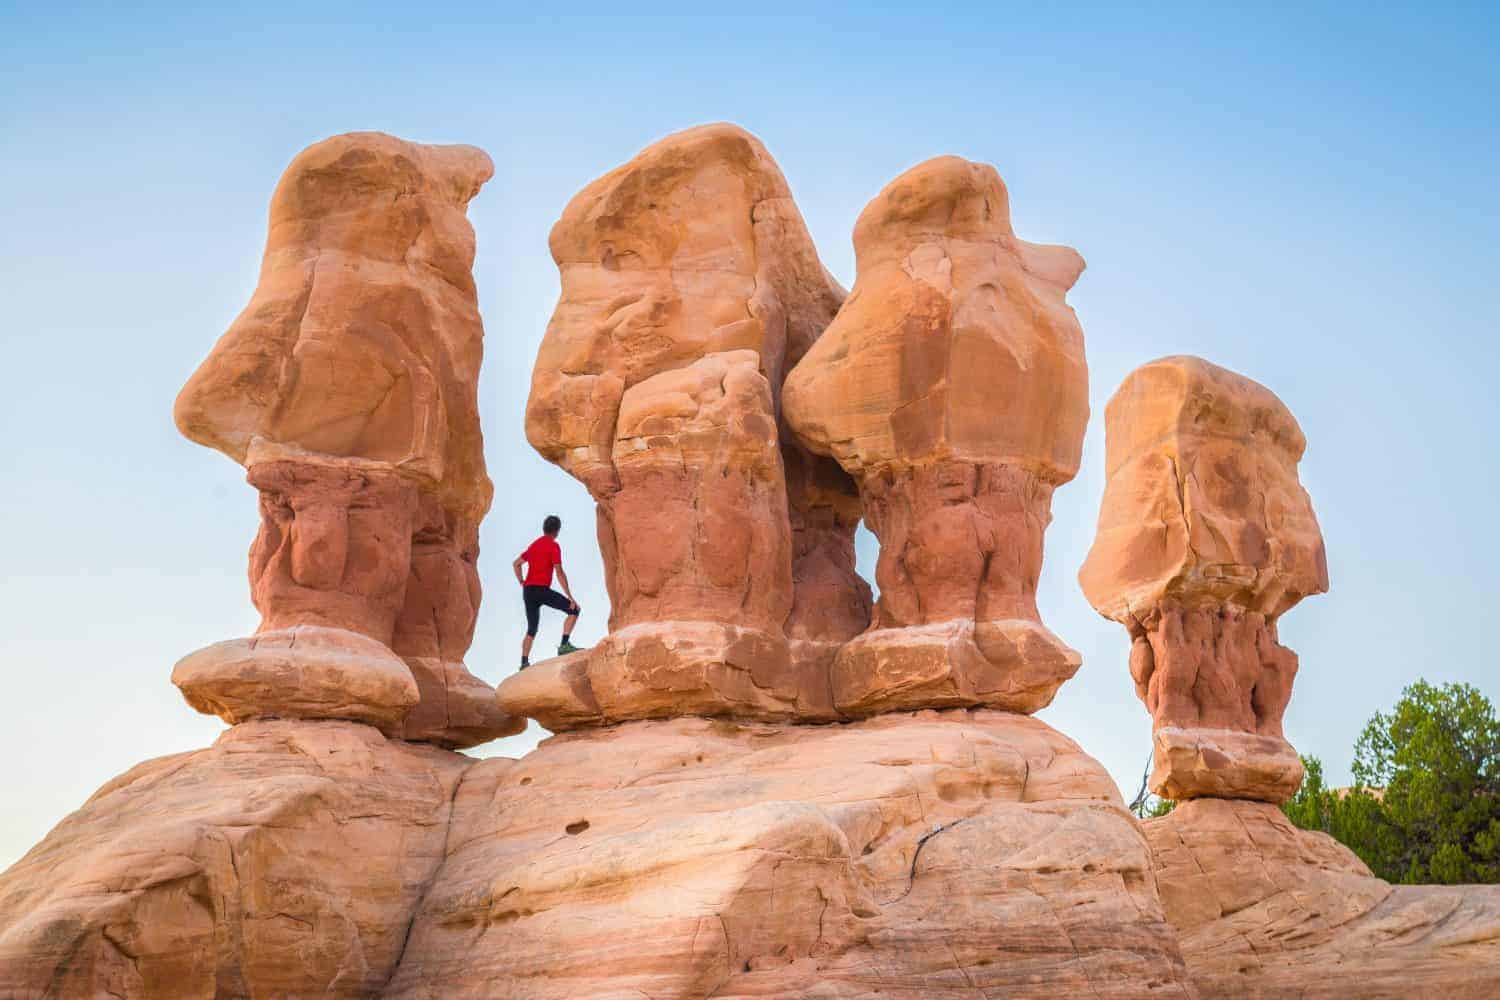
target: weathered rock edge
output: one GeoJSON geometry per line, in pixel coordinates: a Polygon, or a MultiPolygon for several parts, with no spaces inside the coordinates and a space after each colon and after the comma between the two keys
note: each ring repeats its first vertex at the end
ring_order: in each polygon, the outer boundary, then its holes
{"type": "Polygon", "coordinates": [[[67,996],[623,996],[645,979],[658,997],[797,995],[844,998],[967,995],[978,981],[1041,997],[1061,982],[1103,996],[1190,995],[1176,944],[1156,900],[1147,845],[1100,767],[1045,723],[1003,712],[926,712],[833,726],[745,726],[696,718],[636,723],[552,739],[524,759],[477,761],[439,748],[387,739],[371,726],[344,721],[256,720],[229,729],[209,748],[146,762],[113,779],[0,878],[0,997],[67,996]],[[462,945],[482,926],[506,936],[499,950],[462,945]],[[539,906],[562,924],[540,927],[505,912],[539,906]],[[679,933],[697,925],[724,927],[723,940],[679,933]],[[726,907],[707,923],[699,912],[717,899],[726,907]],[[656,825],[631,831],[643,806],[656,825]],[[516,828],[497,839],[485,833],[497,823],[516,828]],[[611,946],[583,938],[614,933],[611,946]],[[503,892],[516,879],[522,896],[503,892]]]}

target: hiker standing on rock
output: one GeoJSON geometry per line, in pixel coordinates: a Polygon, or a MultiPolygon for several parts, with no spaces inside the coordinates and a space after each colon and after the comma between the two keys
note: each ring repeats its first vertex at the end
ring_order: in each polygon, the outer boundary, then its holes
{"type": "Polygon", "coordinates": [[[581,609],[572,596],[568,578],[561,564],[561,549],[556,539],[561,529],[561,518],[550,514],[543,521],[543,532],[512,564],[517,580],[522,585],[528,632],[522,642],[520,670],[530,666],[529,656],[539,625],[541,607],[546,606],[566,613],[558,656],[579,651],[571,642],[571,635],[581,609]],[[551,588],[554,569],[562,588],[562,594],[551,588]],[[527,566],[523,576],[522,563],[527,566]]]}

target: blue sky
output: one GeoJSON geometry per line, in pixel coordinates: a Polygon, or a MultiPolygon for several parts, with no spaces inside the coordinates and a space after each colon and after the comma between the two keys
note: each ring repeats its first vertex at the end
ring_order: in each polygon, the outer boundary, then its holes
{"type": "MultiPolygon", "coordinates": [[[[704,121],[732,120],[759,134],[782,165],[829,269],[852,283],[851,225],[865,202],[902,169],[944,152],[995,163],[1010,187],[1017,231],[1028,240],[1073,244],[1090,264],[1071,297],[1086,332],[1094,414],[1079,477],[1057,493],[1041,602],[1047,623],[1084,655],[1084,667],[1042,717],[1080,742],[1132,790],[1149,747],[1149,720],[1130,689],[1124,631],[1089,610],[1073,578],[1091,540],[1102,485],[1102,406],[1128,370],[1162,354],[1196,353],[1265,382],[1294,410],[1311,442],[1302,469],[1327,539],[1333,591],[1288,613],[1281,633],[1303,662],[1287,721],[1288,736],[1344,782],[1358,729],[1414,678],[1469,681],[1500,700],[1486,627],[1497,592],[1495,262],[1500,18],[1491,7],[1380,11],[1353,5],[1236,14],[1204,8],[1015,8],[757,7],[753,18],[559,5],[566,15],[447,5],[256,5],[250,15],[119,5],[89,9],[35,3],[0,6],[0,274],[9,380],[0,400],[6,487],[1,493],[0,666],[7,689],[0,866],[7,865],[108,778],[151,756],[207,745],[222,725],[187,708],[167,679],[175,659],[207,643],[253,630],[244,559],[256,522],[254,496],[237,465],[178,437],[169,418],[175,392],[253,291],[271,187],[298,149],[336,132],[375,128],[415,140],[472,142],[491,152],[498,173],[471,207],[488,352],[480,390],[496,503],[483,532],[486,599],[469,666],[492,682],[509,674],[523,625],[506,566],[549,510],[564,516],[567,565],[585,607],[606,606],[589,505],[581,487],[529,451],[520,427],[531,362],[558,289],[546,232],[575,190],[661,135],[704,121]]],[[[485,752],[523,752],[536,730],[485,752]]],[[[580,626],[581,641],[597,638],[602,613],[580,626]]]]}

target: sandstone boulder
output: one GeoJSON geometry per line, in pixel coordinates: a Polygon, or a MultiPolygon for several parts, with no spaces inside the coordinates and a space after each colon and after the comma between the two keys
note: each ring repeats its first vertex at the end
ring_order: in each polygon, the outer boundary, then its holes
{"type": "MultiPolygon", "coordinates": [[[[612,610],[610,650],[638,638],[656,663],[662,649],[683,651],[675,690],[710,714],[741,714],[740,699],[723,700],[713,681],[692,692],[680,686],[683,677],[738,669],[732,646],[746,630],[763,633],[754,640],[794,666],[790,687],[771,693],[772,703],[805,701],[800,687],[825,689],[833,651],[869,624],[870,591],[854,571],[853,536],[859,515],[852,481],[828,459],[808,454],[777,429],[783,374],[821,335],[845,294],[823,267],[780,170],[758,140],[737,127],[719,123],[669,136],[587,186],[569,203],[549,239],[563,287],[535,364],[527,410],[527,437],[538,451],[586,484],[597,503],[599,536],[612,610]],[[723,625],[716,650],[701,623],[723,625]]],[[[626,719],[660,714],[615,703],[626,719]]]]}
{"type": "Polygon", "coordinates": [[[1289,410],[1266,387],[1200,359],[1176,356],[1150,363],[1130,374],[1107,406],[1107,480],[1095,542],[1079,577],[1094,608],[1126,626],[1132,636],[1130,667],[1138,693],[1151,712],[1157,735],[1152,787],[1158,794],[1178,799],[1201,795],[1283,800],[1295,793],[1303,773],[1295,751],[1283,737],[1282,720],[1298,665],[1296,655],[1278,643],[1276,620],[1304,596],[1327,591],[1328,581],[1323,542],[1309,498],[1296,476],[1306,440],[1289,410]]]}
{"type": "Polygon", "coordinates": [[[1052,491],[1076,474],[1088,410],[1082,330],[1064,298],[1084,266],[1072,249],[1031,245],[1013,235],[1006,188],[993,168],[944,156],[919,165],[891,182],[861,213],[854,235],[858,272],[854,290],[824,335],[812,345],[785,382],[784,418],[807,449],[835,458],[859,483],[865,518],[881,543],[874,631],[839,651],[836,674],[873,679],[839,711],[855,714],[939,704],[1001,704],[982,695],[996,683],[964,674],[988,659],[977,645],[955,660],[948,656],[953,630],[913,628],[959,622],[1034,626],[1050,648],[1038,658],[1015,658],[1007,647],[989,669],[1015,675],[1005,685],[1036,693],[1005,705],[1028,712],[1042,706],[1079,665],[1077,656],[1041,626],[1035,598],[1052,491]],[[950,672],[917,690],[894,680],[884,700],[876,692],[882,672],[898,677],[927,672],[947,657],[950,672]]]}
{"type": "Polygon", "coordinates": [[[408,924],[419,897],[443,859],[454,792],[469,760],[445,751],[387,740],[370,727],[346,722],[266,722],[248,722],[227,731],[211,748],[144,762],[103,787],[0,878],[0,996],[22,1000],[49,997],[366,997],[379,996],[403,952],[408,924]]]}
{"type": "MultiPolygon", "coordinates": [[[[422,675],[421,696],[428,703],[409,735],[455,746],[481,742],[517,728],[486,703],[488,687],[463,668],[478,605],[477,535],[493,492],[484,464],[476,395],[483,333],[472,274],[475,244],[465,207],[494,172],[488,156],[471,146],[424,146],[377,133],[350,133],[310,146],[291,163],[273,194],[265,255],[254,296],[179,394],[174,415],[188,438],[221,451],[247,468],[249,481],[260,493],[261,527],[250,555],[251,590],[265,633],[315,626],[359,633],[413,660],[422,675]],[[452,701],[469,703],[452,728],[445,721],[452,701]]],[[[269,693],[264,715],[301,696],[295,692],[269,693]]],[[[345,716],[365,720],[385,709],[371,705],[345,716]]]]}
{"type": "Polygon", "coordinates": [[[487,760],[472,767],[458,793],[448,861],[425,898],[388,996],[557,998],[694,997],[932,998],[989,995],[1020,998],[1083,994],[1102,997],[1191,996],[1175,945],[1156,900],[1147,846],[1105,772],[1072,743],[1037,720],[1006,713],[957,711],[886,716],[851,726],[775,726],[688,719],[635,723],[555,737],[520,761],[487,760]]]}
{"type": "Polygon", "coordinates": [[[311,626],[301,626],[218,643],[184,657],[173,669],[172,679],[190,705],[198,711],[220,717],[232,725],[260,718],[307,719],[345,719],[373,725],[389,735],[401,735],[404,717],[420,700],[421,692],[408,665],[382,644],[349,630],[311,626]]]}
{"type": "Polygon", "coordinates": [[[1179,804],[1169,815],[1144,823],[1153,850],[1162,904],[1179,937],[1192,979],[1202,1000],[1271,1000],[1275,998],[1397,1000],[1414,996],[1474,1000],[1500,995],[1500,886],[1393,886],[1373,876],[1354,854],[1326,834],[1296,829],[1276,806],[1263,802],[1200,798],[1179,804]]]}

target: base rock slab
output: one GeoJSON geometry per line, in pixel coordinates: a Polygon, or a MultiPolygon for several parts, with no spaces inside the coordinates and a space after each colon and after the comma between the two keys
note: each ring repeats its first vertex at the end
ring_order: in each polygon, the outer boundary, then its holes
{"type": "Polygon", "coordinates": [[[371,727],[350,722],[260,721],[234,726],[210,748],[147,761],[108,783],[0,878],[0,996],[12,1000],[66,997],[367,997],[380,995],[401,954],[411,914],[443,858],[452,798],[469,759],[440,749],[388,740],[371,727]]]}
{"type": "Polygon", "coordinates": [[[456,797],[448,858],[418,912],[389,996],[408,998],[846,998],[1191,996],[1174,937],[1157,900],[1149,848],[1104,770],[1068,739],[1030,717],[986,710],[889,715],[855,724],[786,726],[699,719],[640,721],[553,737],[520,761],[486,759],[468,771],[456,797]]]}
{"type": "Polygon", "coordinates": [[[1395,886],[1375,877],[1353,853],[1326,834],[1297,829],[1274,804],[1202,797],[1180,804],[1168,815],[1144,823],[1155,856],[1162,903],[1179,936],[1189,971],[1202,999],[1268,1000],[1293,997],[1299,1000],[1393,1000],[1418,997],[1470,1000],[1500,996],[1500,886],[1395,886]]]}

